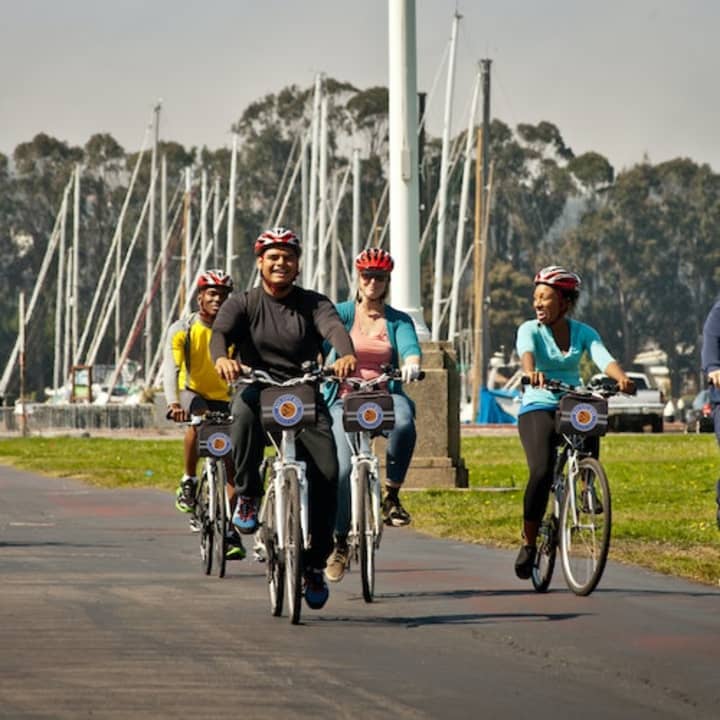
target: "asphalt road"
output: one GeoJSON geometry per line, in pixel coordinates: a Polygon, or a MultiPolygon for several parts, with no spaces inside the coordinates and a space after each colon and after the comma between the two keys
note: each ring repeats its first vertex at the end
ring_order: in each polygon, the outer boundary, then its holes
{"type": "Polygon", "coordinates": [[[196,538],[173,507],[169,493],[141,490],[100,490],[69,479],[50,479],[0,466],[0,717],[14,719],[143,718],[488,718],[719,718],[720,594],[718,590],[610,563],[599,589],[590,598],[577,598],[565,589],[559,573],[549,594],[539,595],[512,574],[513,553],[425,537],[408,529],[391,529],[385,534],[379,560],[378,601],[368,606],[362,599],[357,571],[334,587],[327,608],[314,612],[304,608],[300,627],[269,615],[263,566],[250,561],[229,564],[227,578],[205,577],[200,570],[196,538]]]}

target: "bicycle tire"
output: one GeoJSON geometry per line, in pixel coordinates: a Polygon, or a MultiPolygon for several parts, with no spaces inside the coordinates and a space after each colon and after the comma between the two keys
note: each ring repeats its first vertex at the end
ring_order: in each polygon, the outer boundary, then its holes
{"type": "Polygon", "coordinates": [[[285,563],[285,579],[289,618],[292,624],[299,624],[301,612],[303,565],[303,552],[300,507],[300,490],[296,470],[288,467],[285,471],[285,488],[286,492],[285,515],[285,541],[284,545],[285,563]]]}
{"type": "Polygon", "coordinates": [[[602,576],[608,556],[612,521],[610,489],[606,474],[601,464],[595,458],[583,458],[578,464],[578,474],[568,484],[560,515],[560,547],[563,571],[567,585],[576,595],[587,596],[595,589],[602,576]]]}
{"type": "Polygon", "coordinates": [[[544,593],[548,591],[553,575],[557,553],[557,535],[558,521],[554,514],[550,514],[542,521],[538,536],[539,541],[531,576],[532,583],[535,590],[540,593],[544,593]]]}
{"type": "Polygon", "coordinates": [[[205,575],[210,575],[212,571],[213,557],[213,543],[214,537],[212,524],[210,520],[209,505],[209,488],[207,474],[204,470],[200,480],[196,497],[196,501],[195,512],[197,521],[200,526],[200,545],[201,565],[205,575]]]}
{"type": "Polygon", "coordinates": [[[363,598],[368,603],[373,602],[375,581],[374,555],[375,551],[372,510],[372,502],[370,484],[370,474],[366,463],[361,463],[358,467],[359,507],[358,530],[358,542],[359,560],[363,598]]]}
{"type": "Polygon", "coordinates": [[[285,569],[283,557],[278,553],[277,536],[275,498],[274,488],[272,484],[268,490],[266,504],[264,524],[262,530],[262,534],[266,555],[266,573],[271,612],[274,617],[279,617],[282,613],[284,601],[285,583],[284,573],[285,569]]]}
{"type": "Polygon", "coordinates": [[[215,490],[215,524],[214,522],[215,536],[214,540],[215,550],[216,570],[219,578],[224,578],[226,573],[226,561],[228,524],[228,520],[226,509],[226,474],[223,460],[215,463],[215,482],[216,486],[215,490]]]}

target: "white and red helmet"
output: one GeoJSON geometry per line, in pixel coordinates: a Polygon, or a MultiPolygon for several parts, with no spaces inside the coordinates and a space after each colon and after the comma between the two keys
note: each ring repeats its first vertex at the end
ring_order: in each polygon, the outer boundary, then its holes
{"type": "Polygon", "coordinates": [[[268,249],[272,247],[280,247],[293,249],[299,257],[301,250],[300,240],[293,231],[282,227],[275,227],[264,232],[256,239],[254,246],[254,251],[256,256],[260,256],[268,249]]]}
{"type": "Polygon", "coordinates": [[[369,271],[384,272],[391,273],[394,267],[394,261],[390,253],[380,248],[369,248],[361,252],[357,257],[355,261],[355,266],[358,272],[365,272],[369,271]]]}
{"type": "Polygon", "coordinates": [[[221,269],[209,269],[200,273],[197,282],[197,290],[203,290],[210,287],[226,288],[228,291],[232,291],[234,286],[233,281],[230,275],[221,269]]]}
{"type": "Polygon", "coordinates": [[[562,291],[578,291],[582,283],[580,277],[576,274],[567,270],[560,266],[552,265],[543,268],[536,273],[534,280],[534,284],[544,284],[562,291]]]}

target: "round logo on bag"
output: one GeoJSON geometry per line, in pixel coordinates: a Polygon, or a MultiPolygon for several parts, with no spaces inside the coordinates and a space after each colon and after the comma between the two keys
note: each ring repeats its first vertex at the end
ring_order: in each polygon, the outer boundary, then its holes
{"type": "Polygon", "coordinates": [[[598,421],[598,416],[596,408],[589,404],[583,403],[579,403],[572,408],[570,412],[570,422],[573,428],[581,432],[588,432],[596,426],[598,421]]]}
{"type": "Polygon", "coordinates": [[[273,418],[278,425],[285,427],[290,427],[295,425],[302,419],[304,412],[304,407],[297,395],[287,394],[277,397],[274,402],[272,408],[272,414],[273,418]]]}
{"type": "Polygon", "coordinates": [[[229,453],[232,449],[231,438],[225,433],[221,432],[217,432],[210,435],[207,440],[207,446],[209,453],[216,457],[222,457],[229,453]]]}
{"type": "Polygon", "coordinates": [[[357,413],[357,422],[364,430],[374,430],[381,424],[384,418],[383,410],[377,402],[368,401],[359,406],[357,413]]]}

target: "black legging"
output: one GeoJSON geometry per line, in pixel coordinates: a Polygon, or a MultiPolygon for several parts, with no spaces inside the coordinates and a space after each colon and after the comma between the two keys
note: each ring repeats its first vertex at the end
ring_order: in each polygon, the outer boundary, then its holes
{"type": "MultiPolygon", "coordinates": [[[[301,429],[297,436],[296,443],[297,459],[306,461],[309,484],[310,524],[312,543],[305,559],[306,564],[316,568],[324,568],[326,559],[333,547],[333,532],[337,498],[338,467],[336,447],[332,433],[329,414],[325,405],[318,400],[316,425],[301,429]]],[[[232,406],[233,422],[231,433],[236,474],[234,480],[239,494],[258,497],[263,494],[262,480],[259,475],[258,469],[263,457],[266,436],[260,421],[259,386],[248,386],[235,394],[232,406]]]]}
{"type": "MultiPolygon", "coordinates": [[[[555,430],[555,410],[535,410],[520,415],[518,419],[518,430],[525,454],[529,471],[529,477],[524,496],[524,520],[532,522],[541,521],[546,509],[549,495],[553,480],[553,473],[556,456],[556,452],[560,437],[555,430]]],[[[585,449],[597,458],[599,453],[599,437],[590,437],[585,440],[585,449]]]]}

